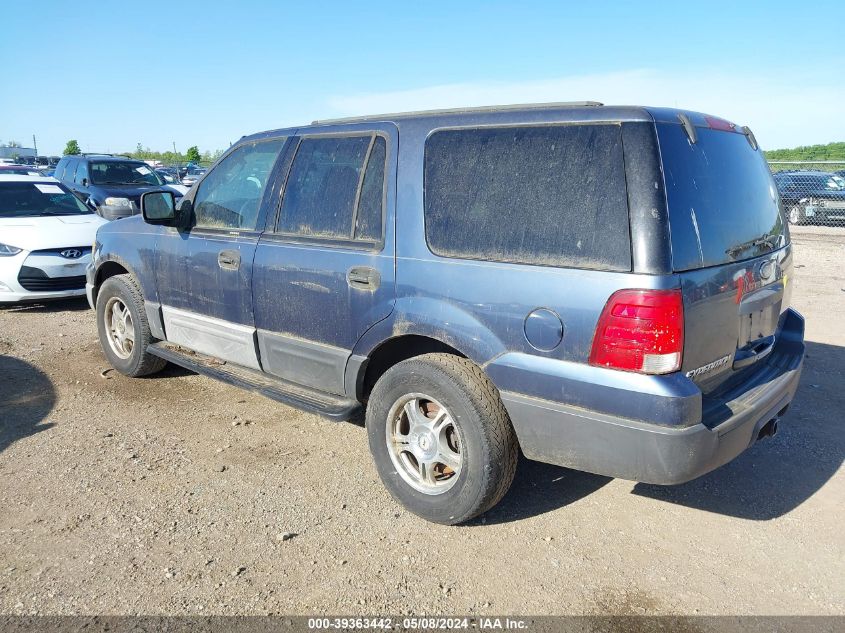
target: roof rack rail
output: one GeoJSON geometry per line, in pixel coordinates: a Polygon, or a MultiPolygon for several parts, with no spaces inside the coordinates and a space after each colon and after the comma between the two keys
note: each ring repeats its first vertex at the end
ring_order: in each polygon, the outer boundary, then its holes
{"type": "Polygon", "coordinates": [[[560,102],[517,104],[450,108],[403,112],[372,115],[367,115],[339,118],[314,120],[310,125],[319,125],[345,123],[384,119],[468,113],[478,113],[548,108],[579,107],[602,107],[603,103],[595,101],[575,101],[571,102],[560,102]]]}
{"type": "Polygon", "coordinates": [[[133,158],[129,154],[125,153],[118,154],[102,152],[83,152],[77,155],[84,156],[103,156],[120,157],[133,158]]]}

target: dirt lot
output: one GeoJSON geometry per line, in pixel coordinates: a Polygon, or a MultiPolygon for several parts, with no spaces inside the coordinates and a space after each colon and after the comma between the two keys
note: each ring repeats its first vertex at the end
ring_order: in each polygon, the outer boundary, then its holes
{"type": "Polygon", "coordinates": [[[845,614],[845,491],[843,415],[845,411],[845,231],[806,229],[794,234],[797,263],[793,303],[807,318],[808,355],[799,394],[777,437],[757,444],[737,461],[692,483],[670,489],[637,484],[529,462],[521,463],[513,489],[499,506],[469,526],[450,528],[427,524],[399,508],[381,486],[369,456],[364,428],[351,424],[335,424],[173,367],[155,378],[132,380],[110,372],[97,343],[95,322],[84,301],[0,309],[0,614],[514,613],[725,614],[845,614]]]}

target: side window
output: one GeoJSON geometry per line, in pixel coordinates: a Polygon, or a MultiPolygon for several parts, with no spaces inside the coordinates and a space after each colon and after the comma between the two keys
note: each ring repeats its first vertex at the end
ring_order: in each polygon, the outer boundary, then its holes
{"type": "Polygon", "coordinates": [[[66,167],[68,163],[68,159],[61,159],[58,163],[55,170],[54,175],[55,178],[60,181],[63,179],[63,175],[66,167]]]}
{"type": "Polygon", "coordinates": [[[356,216],[354,239],[378,241],[382,238],[382,218],[384,202],[384,179],[386,159],[386,143],[384,138],[376,136],[367,162],[356,216]]]}
{"type": "Polygon", "coordinates": [[[425,145],[425,226],[427,243],[434,253],[445,257],[606,270],[627,271],[632,267],[626,187],[620,124],[576,124],[566,125],[448,130],[432,133],[425,145]]]}
{"type": "Polygon", "coordinates": [[[233,151],[214,168],[205,178],[200,185],[193,203],[194,211],[194,227],[202,228],[255,230],[257,226],[260,203],[273,166],[283,148],[286,138],[244,144],[233,151]]]}
{"type": "Polygon", "coordinates": [[[77,165],[74,178],[74,183],[81,184],[83,179],[87,179],[88,177],[86,165],[85,161],[80,160],[77,165]]]}
{"type": "Polygon", "coordinates": [[[372,135],[358,136],[305,138],[301,141],[289,174],[282,204],[279,232],[306,237],[376,241],[381,240],[384,178],[386,146],[383,138],[372,135]]]}

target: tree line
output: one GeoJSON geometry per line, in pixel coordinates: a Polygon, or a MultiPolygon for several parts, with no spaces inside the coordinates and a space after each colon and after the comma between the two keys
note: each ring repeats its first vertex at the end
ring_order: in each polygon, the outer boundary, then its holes
{"type": "Polygon", "coordinates": [[[767,159],[772,160],[797,161],[845,161],[845,142],[831,142],[833,143],[802,146],[790,149],[781,149],[765,151],[764,153],[767,159]]]}
{"type": "MultiPolygon", "coordinates": [[[[120,153],[133,158],[143,160],[156,160],[166,164],[183,164],[188,162],[210,164],[222,155],[223,150],[208,151],[200,152],[197,146],[190,146],[185,153],[170,151],[154,151],[138,143],[134,151],[120,153]]],[[[63,155],[77,155],[82,153],[77,139],[71,139],[66,144],[63,155]]]]}

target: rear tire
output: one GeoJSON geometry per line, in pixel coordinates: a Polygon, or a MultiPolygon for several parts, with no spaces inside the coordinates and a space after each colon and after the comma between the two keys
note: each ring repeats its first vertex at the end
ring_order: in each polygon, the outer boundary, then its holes
{"type": "Polygon", "coordinates": [[[370,395],[366,413],[366,424],[371,452],[383,483],[394,498],[411,512],[431,522],[452,525],[467,521],[490,509],[505,495],[514,478],[518,457],[518,443],[508,415],[496,388],[480,368],[469,360],[454,355],[437,353],[419,356],[397,364],[380,377],[370,395]]]}
{"type": "Polygon", "coordinates": [[[126,376],[137,377],[151,374],[159,371],[166,365],[166,361],[147,352],[147,347],[155,340],[151,335],[140,288],[132,276],[128,274],[112,276],[102,284],[97,295],[96,310],[98,330],[101,346],[111,365],[118,371],[126,376]]]}

